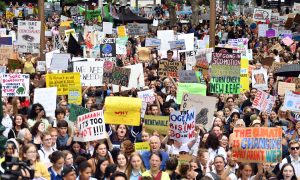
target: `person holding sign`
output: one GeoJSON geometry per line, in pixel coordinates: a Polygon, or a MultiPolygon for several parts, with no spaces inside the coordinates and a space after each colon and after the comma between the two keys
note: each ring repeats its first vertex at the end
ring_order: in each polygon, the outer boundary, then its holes
{"type": "Polygon", "coordinates": [[[32,57],[32,54],[30,53],[25,53],[25,57],[20,57],[19,53],[17,53],[17,58],[23,65],[24,63],[23,73],[26,74],[26,73],[31,74],[35,73],[35,67],[36,61],[41,57],[32,57]]]}

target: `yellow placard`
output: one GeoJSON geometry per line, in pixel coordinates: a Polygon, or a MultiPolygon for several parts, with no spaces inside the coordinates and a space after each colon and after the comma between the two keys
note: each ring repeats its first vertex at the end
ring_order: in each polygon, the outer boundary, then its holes
{"type": "Polygon", "coordinates": [[[144,120],[144,126],[146,129],[146,131],[151,131],[149,132],[157,131],[162,134],[168,134],[169,126],[169,116],[157,116],[145,115],[144,120]]]}
{"type": "Polygon", "coordinates": [[[82,103],[82,90],[81,86],[69,86],[68,101],[68,103],[73,104],[81,105],[82,103]]]}
{"type": "Polygon", "coordinates": [[[68,95],[69,93],[69,86],[81,86],[80,77],[80,73],[62,73],[60,74],[46,74],[46,87],[57,87],[57,95],[68,95]]]}
{"type": "Polygon", "coordinates": [[[107,97],[105,100],[105,110],[104,115],[106,124],[121,124],[135,126],[139,126],[140,124],[140,112],[142,105],[142,100],[138,98],[124,97],[120,97],[114,96],[116,97],[107,97]]]}
{"type": "Polygon", "coordinates": [[[118,37],[126,37],[126,27],[124,26],[119,26],[117,27],[118,37]]]}
{"type": "Polygon", "coordinates": [[[69,30],[65,30],[65,34],[66,38],[70,38],[69,37],[71,33],[72,35],[75,39],[76,35],[75,29],[67,29],[69,30]]]}
{"type": "Polygon", "coordinates": [[[6,11],[6,18],[9,19],[15,17],[14,13],[10,11],[6,11]]]}
{"type": "Polygon", "coordinates": [[[74,21],[64,21],[60,23],[60,26],[64,27],[62,26],[69,27],[70,27],[73,22],[74,21]]]}
{"type": "Polygon", "coordinates": [[[241,60],[241,65],[240,82],[240,91],[243,92],[248,91],[249,89],[249,72],[248,74],[249,63],[248,59],[244,57],[242,57],[241,60]]]}
{"type": "Polygon", "coordinates": [[[135,147],[135,151],[143,151],[150,150],[150,147],[149,142],[136,142],[138,143],[134,143],[135,147]]]}

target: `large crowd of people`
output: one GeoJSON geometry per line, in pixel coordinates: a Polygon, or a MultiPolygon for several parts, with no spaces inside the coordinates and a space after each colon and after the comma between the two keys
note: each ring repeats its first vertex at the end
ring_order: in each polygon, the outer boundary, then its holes
{"type": "MultiPolygon", "coordinates": [[[[247,46],[253,53],[253,60],[249,61],[251,69],[266,69],[268,73],[268,88],[265,92],[277,98],[270,114],[261,112],[251,106],[259,89],[253,87],[249,77],[250,90],[235,94],[210,94],[207,89],[207,96],[215,96],[218,101],[215,106],[213,119],[207,120],[212,122],[212,126],[208,128],[201,124],[197,124],[195,128],[195,138],[188,143],[180,142],[169,137],[171,132],[164,134],[158,131],[149,131],[144,126],[142,118],[140,126],[106,124],[106,132],[105,139],[87,142],[78,142],[73,139],[78,131],[69,119],[70,107],[67,96],[57,96],[57,107],[55,111],[55,117],[49,117],[45,112],[45,107],[39,103],[33,103],[34,89],[46,87],[45,80],[46,73],[37,71],[35,67],[42,56],[29,53],[18,53],[15,47],[15,56],[23,65],[21,72],[25,74],[30,74],[30,97],[2,97],[3,109],[3,117],[1,123],[4,128],[2,133],[7,139],[1,161],[1,179],[17,178],[21,179],[82,180],[94,179],[103,180],[173,180],[180,179],[247,180],[278,179],[291,180],[300,179],[300,122],[296,112],[292,112],[283,107],[284,96],[278,94],[278,82],[291,82],[291,77],[279,77],[274,75],[274,69],[267,65],[262,63],[265,57],[273,57],[275,62],[280,62],[290,64],[299,64],[300,43],[295,40],[296,50],[292,51],[290,46],[284,45],[278,37],[273,38],[259,37],[258,32],[249,27],[253,23],[252,14],[226,15],[217,14],[216,27],[209,27],[209,21],[204,20],[198,25],[177,23],[174,27],[164,23],[159,23],[157,28],[150,28],[147,36],[129,36],[126,45],[126,55],[116,55],[116,66],[133,65],[139,63],[143,64],[144,79],[145,87],[136,87],[126,91],[114,92],[110,83],[100,87],[88,86],[82,86],[82,106],[91,111],[102,110],[105,105],[105,99],[109,96],[123,96],[137,98],[137,92],[149,89],[154,91],[155,101],[147,104],[146,115],[161,116],[169,116],[172,112],[181,110],[176,98],[178,78],[168,77],[160,77],[158,73],[159,61],[163,59],[170,62],[175,61],[181,62],[184,71],[186,67],[185,58],[175,57],[173,51],[169,49],[165,59],[159,50],[151,48],[151,58],[147,61],[140,61],[138,47],[145,47],[145,39],[149,37],[156,37],[157,30],[174,30],[174,34],[193,33],[196,40],[200,40],[209,34],[209,28],[216,28],[216,46],[227,43],[229,39],[245,38],[249,40],[247,46]],[[283,128],[282,145],[282,161],[271,163],[255,163],[241,162],[233,153],[232,148],[235,138],[234,129],[242,127],[279,127],[283,128]],[[149,142],[150,150],[135,151],[135,142],[149,142]],[[283,47],[282,51],[271,49],[277,42],[283,47]]],[[[59,34],[58,30],[61,19],[59,13],[54,13],[46,18],[46,29],[54,34],[59,34]]],[[[13,18],[7,18],[4,13],[0,18],[0,28],[6,28],[8,34],[17,34],[18,27],[13,23],[13,18]]],[[[146,17],[157,18],[162,22],[168,19],[166,9],[162,6],[157,6],[153,14],[147,15],[142,7],[141,14],[146,17]]],[[[45,52],[51,52],[56,48],[52,37],[47,36],[45,52]]],[[[204,76],[203,82],[209,88],[210,74],[204,76]]],[[[12,11],[20,5],[11,4],[7,11],[12,11]]],[[[24,18],[28,20],[38,20],[37,16],[33,15],[24,18]]],[[[63,45],[66,52],[68,43],[62,35],[63,45]]],[[[101,22],[91,20],[88,24],[97,24],[101,26],[101,22]]],[[[181,20],[190,17],[178,15],[181,20]]],[[[17,71],[7,70],[7,73],[17,73],[17,71]]],[[[106,35],[113,38],[118,34],[106,35]]],[[[26,4],[21,7],[35,6],[26,4]]]]}

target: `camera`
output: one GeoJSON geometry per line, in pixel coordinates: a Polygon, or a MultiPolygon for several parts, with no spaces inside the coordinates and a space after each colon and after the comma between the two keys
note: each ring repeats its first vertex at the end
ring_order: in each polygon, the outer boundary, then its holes
{"type": "Polygon", "coordinates": [[[5,157],[5,161],[2,164],[2,168],[5,170],[3,174],[0,175],[0,179],[3,180],[19,179],[20,176],[22,179],[23,180],[29,180],[34,178],[34,174],[35,170],[30,167],[30,163],[28,160],[27,162],[19,161],[18,158],[6,155],[5,157]],[[25,177],[23,173],[26,172],[27,175],[28,173],[30,177],[25,177]]]}

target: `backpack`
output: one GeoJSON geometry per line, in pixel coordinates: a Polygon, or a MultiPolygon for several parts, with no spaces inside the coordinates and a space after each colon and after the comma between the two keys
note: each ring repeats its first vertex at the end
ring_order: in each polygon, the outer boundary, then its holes
{"type": "MultiPolygon", "coordinates": [[[[272,172],[277,175],[280,171],[280,165],[279,167],[280,163],[278,163],[275,167],[272,172]]],[[[288,156],[285,158],[287,159],[287,163],[291,164],[291,158],[292,157],[288,156]]]]}

